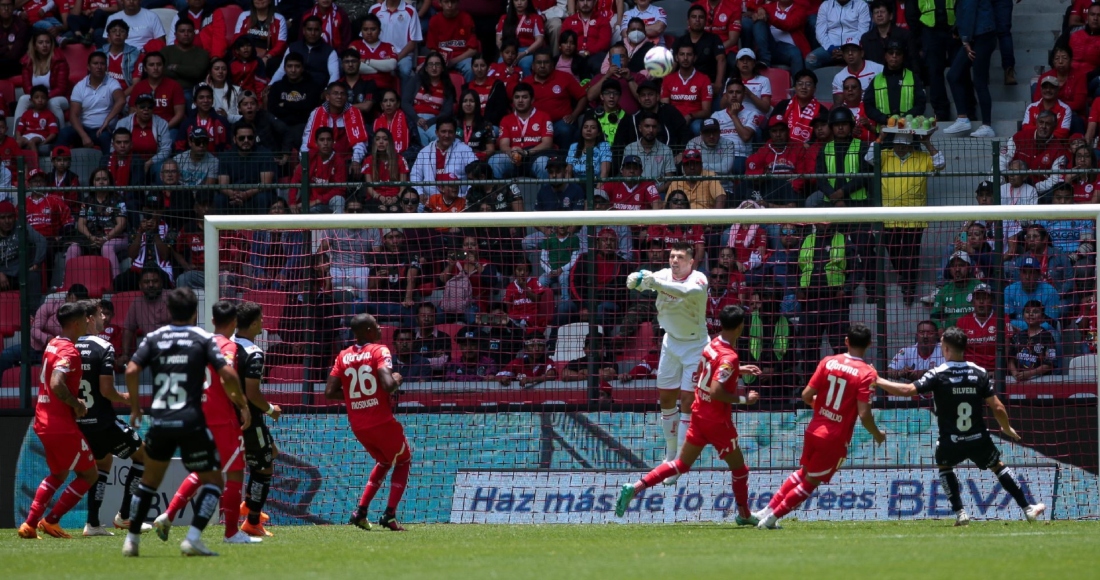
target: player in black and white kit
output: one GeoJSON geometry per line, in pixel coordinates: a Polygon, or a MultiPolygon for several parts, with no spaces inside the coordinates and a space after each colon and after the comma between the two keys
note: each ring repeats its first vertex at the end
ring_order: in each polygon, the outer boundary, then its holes
{"type": "Polygon", "coordinates": [[[126,380],[131,406],[130,426],[139,427],[143,413],[139,400],[139,382],[142,371],[148,367],[153,377],[153,399],[150,408],[152,424],[146,435],[146,470],[136,494],[137,509],[132,512],[131,526],[123,547],[123,556],[137,556],[140,542],[140,524],[144,522],[173,454],[179,449],[183,465],[188,471],[197,472],[202,486],[197,496],[197,508],[186,537],[179,546],[184,555],[216,556],[201,541],[201,532],[217,513],[223,482],[220,470],[221,463],[213,437],[207,428],[202,406],[207,364],[212,366],[220,377],[228,395],[241,411],[242,426],[247,428],[250,417],[241,392],[237,374],[222,355],[213,335],[195,326],[198,300],[190,288],[177,288],[168,293],[167,302],[171,323],[148,334],[131,358],[126,370],[126,380]]]}
{"type": "MultiPolygon", "coordinates": [[[[128,394],[118,392],[114,385],[115,352],[111,343],[97,336],[104,331],[105,319],[98,300],[85,300],[80,302],[88,319],[88,335],[82,337],[74,344],[81,357],[83,376],[80,395],[89,413],[75,420],[92,450],[98,470],[98,481],[87,496],[88,506],[84,536],[114,536],[101,525],[99,514],[104,497],[114,456],[133,461],[127,474],[121,506],[114,518],[114,527],[121,529],[129,529],[132,496],[144,472],[145,455],[142,441],[136,431],[117,418],[112,403],[129,403],[128,394]]],[[[153,528],[144,522],[140,530],[144,533],[153,528]]]]}
{"type": "Polygon", "coordinates": [[[1004,406],[996,396],[985,369],[963,359],[968,336],[956,326],[945,331],[941,339],[941,348],[946,362],[927,372],[913,384],[896,383],[881,378],[876,382],[880,388],[893,395],[911,397],[926,393],[933,393],[939,433],[935,455],[943,487],[947,493],[950,504],[956,515],[956,526],[968,526],[970,519],[962,504],[959,481],[953,470],[954,466],[968,459],[980,468],[992,470],[1003,487],[1015,500],[1030,523],[1034,521],[1047,509],[1043,503],[1030,504],[1015,479],[1013,471],[1001,461],[1001,453],[993,442],[984,422],[982,404],[989,405],[1004,435],[1018,442],[1021,438],[1011,426],[1004,406]]]}
{"type": "Polygon", "coordinates": [[[241,378],[253,421],[251,427],[243,429],[246,462],[249,469],[249,480],[245,489],[246,493],[241,512],[247,519],[241,527],[241,531],[253,537],[273,536],[263,526],[265,515],[262,511],[269,492],[273,475],[273,462],[279,452],[264,419],[265,414],[276,421],[281,414],[281,407],[267,402],[260,388],[265,362],[263,350],[253,342],[263,328],[262,306],[253,302],[243,302],[237,308],[237,329],[233,339],[239,345],[241,378]]]}

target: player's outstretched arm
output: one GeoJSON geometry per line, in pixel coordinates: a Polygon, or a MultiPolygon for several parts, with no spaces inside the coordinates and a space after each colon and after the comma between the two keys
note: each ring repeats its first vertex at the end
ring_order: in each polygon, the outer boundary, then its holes
{"type": "Polygon", "coordinates": [[[1010,438],[1019,442],[1022,438],[1014,429],[1011,425],[1005,408],[1003,404],[995,394],[986,399],[986,404],[992,411],[1003,433],[1010,438]]]}
{"type": "Polygon", "coordinates": [[[638,287],[642,289],[656,289],[662,292],[681,298],[685,298],[696,295],[706,295],[707,289],[706,284],[700,284],[689,279],[683,282],[678,282],[671,280],[663,280],[659,279],[651,272],[646,272],[638,287]]]}
{"type": "Polygon", "coordinates": [[[874,420],[871,404],[863,401],[857,401],[858,414],[863,426],[872,436],[876,443],[880,444],[886,442],[886,437],[884,433],[879,430],[874,420]]]}
{"type": "Polygon", "coordinates": [[[125,372],[125,379],[131,407],[130,420],[130,426],[136,429],[140,427],[143,412],[141,408],[139,397],[139,385],[140,375],[143,368],[132,360],[127,365],[125,372]]]}
{"type": "Polygon", "coordinates": [[[895,396],[910,397],[915,397],[918,393],[916,386],[912,384],[900,383],[888,380],[879,376],[875,384],[880,388],[890,394],[895,396]]]}

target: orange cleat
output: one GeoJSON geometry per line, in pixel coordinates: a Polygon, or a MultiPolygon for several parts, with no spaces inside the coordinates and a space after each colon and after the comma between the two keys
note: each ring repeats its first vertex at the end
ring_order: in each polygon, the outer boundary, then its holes
{"type": "MultiPolygon", "coordinates": [[[[246,519],[250,512],[250,511],[245,502],[242,502],[240,508],[240,516],[246,519]]],[[[267,514],[261,511],[260,520],[261,524],[266,523],[270,521],[270,516],[267,514]]]]}
{"type": "Polygon", "coordinates": [[[29,524],[24,522],[20,526],[17,533],[20,538],[27,539],[41,539],[37,532],[35,528],[29,524]]]}
{"type": "Polygon", "coordinates": [[[59,524],[50,524],[45,520],[41,520],[38,525],[38,530],[39,530],[48,535],[56,538],[65,539],[71,539],[71,536],[63,530],[59,524]]]}
{"type": "Polygon", "coordinates": [[[272,537],[273,535],[265,529],[262,522],[258,525],[253,525],[246,521],[245,523],[240,526],[240,530],[246,534],[253,537],[272,537]]]}

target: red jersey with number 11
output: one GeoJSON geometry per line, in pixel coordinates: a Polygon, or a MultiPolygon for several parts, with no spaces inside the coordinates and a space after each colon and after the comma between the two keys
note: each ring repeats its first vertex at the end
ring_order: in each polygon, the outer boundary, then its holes
{"type": "Polygon", "coordinates": [[[65,374],[65,383],[69,392],[78,399],[90,400],[90,392],[86,398],[81,392],[82,366],[80,354],[71,340],[59,336],[50,340],[44,352],[38,399],[35,410],[34,429],[36,433],[48,433],[54,435],[70,433],[81,435],[73,409],[55,396],[49,386],[55,371],[65,374]]]}
{"type": "Polygon", "coordinates": [[[739,358],[730,344],[720,336],[716,336],[705,348],[696,374],[695,399],[692,405],[692,419],[721,423],[731,422],[732,404],[711,399],[712,385],[713,381],[719,383],[718,387],[731,394],[735,393],[739,374],[739,358]]]}
{"type": "MultiPolygon", "coordinates": [[[[233,404],[226,393],[220,375],[209,365],[206,370],[207,374],[207,379],[202,399],[204,416],[209,427],[217,427],[229,425],[239,426],[240,422],[233,404]]],[[[237,356],[238,346],[236,342],[222,335],[214,335],[215,342],[229,366],[238,371],[238,363],[237,356]]]]}
{"type": "Polygon", "coordinates": [[[806,435],[812,435],[824,439],[829,439],[844,447],[850,442],[858,413],[857,402],[871,402],[872,386],[877,379],[877,372],[860,358],[842,354],[828,357],[820,362],[808,385],[817,390],[812,419],[806,429],[806,435]]]}
{"type": "Polygon", "coordinates": [[[393,369],[390,351],[386,346],[377,344],[353,345],[340,352],[331,371],[329,376],[339,377],[347,407],[349,425],[354,430],[366,429],[394,419],[390,395],[385,389],[379,388],[375,371],[379,368],[393,369]]]}

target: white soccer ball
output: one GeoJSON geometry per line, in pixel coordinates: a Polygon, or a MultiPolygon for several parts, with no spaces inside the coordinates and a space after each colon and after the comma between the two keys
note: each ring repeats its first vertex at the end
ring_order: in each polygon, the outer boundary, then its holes
{"type": "Polygon", "coordinates": [[[672,52],[668,48],[661,46],[657,46],[650,49],[646,54],[644,58],[644,64],[646,69],[653,78],[663,78],[672,72],[674,65],[674,60],[672,52]]]}

